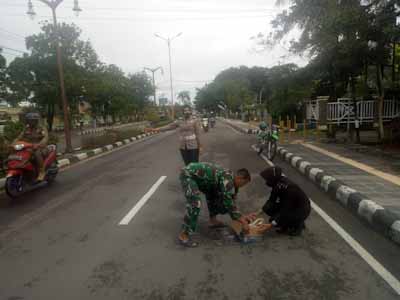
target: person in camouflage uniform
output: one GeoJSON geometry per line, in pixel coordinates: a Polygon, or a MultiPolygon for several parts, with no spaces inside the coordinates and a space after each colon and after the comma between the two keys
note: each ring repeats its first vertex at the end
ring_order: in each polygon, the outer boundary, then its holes
{"type": "Polygon", "coordinates": [[[201,208],[201,193],[205,194],[210,217],[210,227],[214,228],[223,226],[223,223],[217,220],[216,216],[219,214],[224,214],[228,213],[233,220],[239,220],[247,229],[248,223],[246,219],[236,207],[235,200],[238,189],[250,182],[251,178],[247,169],[241,169],[237,171],[235,175],[231,171],[214,164],[202,162],[203,163],[192,163],[182,169],[180,176],[181,183],[186,199],[186,214],[184,218],[182,233],[179,236],[179,242],[185,246],[194,247],[198,244],[190,240],[190,235],[196,231],[197,223],[201,208]]]}

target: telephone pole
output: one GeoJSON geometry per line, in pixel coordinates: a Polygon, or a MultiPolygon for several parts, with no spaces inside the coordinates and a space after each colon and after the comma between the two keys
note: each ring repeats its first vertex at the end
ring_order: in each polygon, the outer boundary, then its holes
{"type": "MultiPolygon", "coordinates": [[[[37,0],[47,5],[51,9],[52,13],[53,22],[54,30],[54,42],[56,47],[56,51],[57,65],[61,95],[63,107],[64,127],[64,131],[66,146],[66,152],[72,152],[71,134],[70,130],[69,115],[69,107],[67,98],[66,93],[64,79],[64,72],[63,68],[61,46],[60,46],[57,17],[56,10],[63,0],[37,0]]],[[[27,14],[33,19],[36,14],[33,7],[32,0],[28,0],[28,9],[27,14]]],[[[81,8],[79,7],[78,0],[74,0],[74,5],[73,10],[77,15],[81,12],[81,8]]]]}
{"type": "Polygon", "coordinates": [[[162,75],[163,74],[163,70],[162,67],[158,67],[153,69],[145,67],[144,70],[150,71],[152,74],[153,83],[154,93],[154,102],[155,106],[157,104],[156,99],[156,93],[155,76],[155,72],[159,70],[161,70],[162,75]]]}

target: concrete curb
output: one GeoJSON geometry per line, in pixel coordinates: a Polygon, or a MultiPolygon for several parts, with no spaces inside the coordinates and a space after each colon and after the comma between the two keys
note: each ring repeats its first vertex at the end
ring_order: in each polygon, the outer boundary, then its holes
{"type": "MultiPolygon", "coordinates": [[[[61,169],[71,165],[74,163],[88,159],[93,157],[120,147],[134,142],[145,137],[151,136],[157,134],[159,134],[155,132],[152,133],[142,134],[135,137],[132,137],[128,139],[124,139],[123,141],[119,141],[111,145],[107,145],[100,148],[93,149],[83,153],[72,155],[72,157],[70,158],[66,158],[58,160],[58,165],[61,169]]],[[[1,185],[1,178],[0,180],[0,187],[1,185]]]]}
{"type": "MultiPolygon", "coordinates": [[[[159,134],[159,132],[154,132],[152,133],[142,134],[136,137],[132,137],[129,139],[125,139],[123,142],[119,141],[111,145],[107,145],[101,148],[93,149],[83,153],[75,154],[68,158],[58,159],[57,162],[59,169],[63,169],[72,165],[76,163],[99,155],[110,151],[114,149],[134,142],[140,139],[154,135],[159,134]]],[[[4,190],[5,183],[7,178],[0,178],[0,190],[4,190]]]]}
{"type": "Polygon", "coordinates": [[[319,168],[313,167],[313,165],[292,153],[289,152],[282,147],[278,147],[278,153],[280,157],[300,172],[333,198],[349,210],[360,219],[366,222],[379,232],[398,244],[400,244],[400,220],[396,214],[389,209],[384,208],[352,188],[344,184],[332,176],[329,175],[319,168]]]}
{"type": "MultiPolygon", "coordinates": [[[[306,177],[313,182],[321,189],[330,195],[330,197],[338,202],[349,210],[354,215],[368,224],[377,231],[394,242],[400,245],[400,219],[393,211],[384,208],[360,193],[331,176],[319,168],[315,167],[310,163],[293,153],[291,153],[282,147],[278,147],[278,153],[282,159],[289,163],[292,167],[296,169],[306,177]]],[[[224,121],[230,126],[245,134],[254,134],[257,130],[249,129],[247,130],[228,121],[224,121]]]]}

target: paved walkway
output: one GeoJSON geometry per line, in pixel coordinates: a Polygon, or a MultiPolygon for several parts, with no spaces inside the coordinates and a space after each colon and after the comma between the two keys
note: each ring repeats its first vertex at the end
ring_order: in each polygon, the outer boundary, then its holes
{"type": "MultiPolygon", "coordinates": [[[[328,174],[343,182],[346,185],[356,190],[376,203],[400,216],[400,171],[398,167],[400,160],[395,161],[378,156],[375,157],[369,154],[365,154],[352,151],[340,145],[330,144],[326,144],[301,140],[294,140],[290,141],[286,141],[282,146],[289,151],[309,162],[315,167],[322,169],[328,174]]],[[[253,129],[254,125],[235,120],[233,123],[243,128],[253,129]]]]}

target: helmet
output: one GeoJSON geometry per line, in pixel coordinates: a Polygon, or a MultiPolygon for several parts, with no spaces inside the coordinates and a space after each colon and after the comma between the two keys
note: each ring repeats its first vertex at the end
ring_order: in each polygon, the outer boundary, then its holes
{"type": "Polygon", "coordinates": [[[265,122],[261,122],[263,123],[260,123],[259,127],[262,131],[263,130],[267,129],[268,126],[267,125],[265,122]]]}
{"type": "Polygon", "coordinates": [[[39,113],[34,112],[30,112],[25,115],[25,122],[31,126],[35,126],[38,125],[40,118],[40,117],[39,113]]]}

